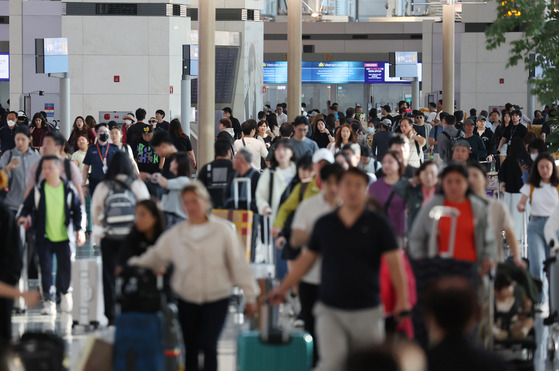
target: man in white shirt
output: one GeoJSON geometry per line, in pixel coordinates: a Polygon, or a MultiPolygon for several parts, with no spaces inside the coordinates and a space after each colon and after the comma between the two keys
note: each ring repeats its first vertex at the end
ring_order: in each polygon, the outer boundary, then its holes
{"type": "Polygon", "coordinates": [[[275,114],[276,112],[277,118],[278,127],[281,127],[282,124],[286,122],[288,122],[288,117],[283,111],[283,109],[282,104],[277,104],[275,114]]]}
{"type": "Polygon", "coordinates": [[[433,124],[437,116],[437,106],[435,102],[430,102],[429,105],[429,113],[426,118],[425,122],[431,124],[433,124]]]}
{"type": "Polygon", "coordinates": [[[268,152],[264,143],[264,142],[254,138],[257,128],[257,124],[255,120],[250,119],[241,125],[242,133],[243,137],[235,141],[234,146],[237,153],[241,148],[246,147],[252,154],[252,165],[256,170],[261,171],[261,157],[265,162],[268,152]]]}
{"type": "MultiPolygon", "coordinates": [[[[338,163],[325,165],[320,171],[321,187],[321,193],[302,202],[297,209],[294,215],[292,232],[290,243],[293,248],[305,248],[309,240],[316,221],[322,216],[332,211],[339,205],[340,201],[338,197],[338,184],[343,173],[343,168],[338,163]]],[[[321,259],[320,257],[309,272],[303,277],[299,286],[299,295],[301,303],[301,316],[304,323],[305,330],[310,333],[315,341],[314,364],[318,358],[316,343],[316,336],[314,336],[314,316],[312,312],[314,306],[316,302],[320,280],[321,259]]]]}

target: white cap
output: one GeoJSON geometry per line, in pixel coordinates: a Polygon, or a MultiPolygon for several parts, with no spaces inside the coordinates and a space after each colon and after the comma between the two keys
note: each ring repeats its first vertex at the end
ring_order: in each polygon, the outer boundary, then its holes
{"type": "Polygon", "coordinates": [[[317,163],[323,160],[327,161],[331,164],[335,162],[334,156],[333,155],[331,151],[325,148],[321,148],[323,149],[319,149],[317,152],[316,151],[312,157],[312,161],[313,163],[317,163]]]}

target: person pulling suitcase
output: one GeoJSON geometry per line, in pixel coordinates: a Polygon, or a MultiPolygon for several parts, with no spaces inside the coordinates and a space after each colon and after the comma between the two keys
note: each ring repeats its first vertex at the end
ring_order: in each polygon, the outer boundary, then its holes
{"type": "Polygon", "coordinates": [[[179,317],[186,349],[185,364],[187,370],[199,370],[199,355],[203,354],[204,371],[217,371],[217,343],[227,316],[229,305],[229,298],[234,285],[243,289],[246,300],[246,312],[249,317],[253,314],[258,289],[248,262],[242,250],[234,228],[230,222],[211,215],[211,198],[205,187],[199,181],[193,181],[182,190],[183,207],[188,215],[188,220],[177,224],[161,236],[154,247],[148,250],[141,256],[131,258],[127,264],[147,267],[158,273],[164,272],[169,264],[174,263],[174,269],[171,279],[171,287],[177,296],[179,317]]]}

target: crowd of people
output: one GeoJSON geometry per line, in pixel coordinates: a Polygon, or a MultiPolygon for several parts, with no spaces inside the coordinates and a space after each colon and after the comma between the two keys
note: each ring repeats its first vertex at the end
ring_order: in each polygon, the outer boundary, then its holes
{"type": "MultiPolygon", "coordinates": [[[[38,257],[44,315],[55,315],[57,299],[63,312],[72,312],[71,266],[76,247],[84,244],[87,234],[102,256],[104,312],[111,326],[115,322],[115,279],[126,265],[141,265],[165,276],[176,301],[186,349],[186,370],[198,370],[201,353],[205,370],[217,370],[217,343],[228,312],[231,289],[236,285],[244,291],[247,315],[253,315],[259,294],[274,303],[301,303],[291,307],[294,315],[314,338],[314,362],[320,370],[364,369],[369,359],[387,363],[386,369],[405,370],[405,352],[376,347],[362,353],[369,344],[381,344],[388,335],[402,334],[429,349],[426,357],[409,342],[401,346],[418,357],[417,369],[444,370],[459,357],[468,369],[507,369],[503,363],[467,342],[478,314],[477,280],[509,256],[516,266],[526,268],[520,247],[527,238],[530,273],[545,282],[539,308],[545,312],[549,297],[542,263],[550,254],[549,240],[557,240],[556,230],[545,223],[559,208],[559,178],[554,157],[548,153],[545,138],[550,132],[551,107],[535,114],[534,123],[512,104],[491,112],[471,110],[467,119],[463,111],[443,112],[442,101],[430,103],[428,111],[413,110],[402,100],[395,116],[390,106],[364,113],[360,105],[340,111],[334,102],[326,113],[306,109],[289,123],[286,104],[264,107],[256,119],[240,123],[226,106],[214,144],[215,161],[198,166],[192,145],[177,119],[165,122],[165,112],[159,109],[150,119],[142,107],[124,117],[124,124],[98,122],[91,116],[76,118],[67,141],[37,112],[30,124],[17,122],[18,113],[8,112],[6,125],[0,129],[3,200],[0,228],[8,230],[3,247],[0,281],[14,286],[21,269],[21,257],[13,251],[19,225],[27,230],[26,241],[38,257]],[[424,293],[416,289],[427,284],[415,276],[414,261],[425,261],[446,252],[465,267],[463,276],[434,281],[424,293]],[[231,224],[213,215],[211,209],[236,209],[254,211],[252,253],[249,261],[231,224]],[[272,292],[260,293],[249,265],[269,260],[260,235],[269,233],[276,248],[276,275],[282,284],[272,292]],[[487,197],[488,171],[502,183],[503,200],[487,197]],[[438,206],[456,209],[455,220],[446,214],[436,221],[429,213],[438,206]],[[260,227],[261,216],[270,217],[272,226],[268,232],[260,227]],[[420,300],[421,316],[409,316],[420,300]],[[52,274],[53,255],[57,261],[56,283],[52,274]],[[526,237],[521,225],[528,223],[526,237]],[[534,134],[537,123],[543,127],[534,134]]],[[[11,299],[0,299],[0,337],[11,339],[11,299]]],[[[21,293],[0,284],[0,295],[11,297],[22,295],[32,305],[39,300],[36,293],[21,293]]]]}

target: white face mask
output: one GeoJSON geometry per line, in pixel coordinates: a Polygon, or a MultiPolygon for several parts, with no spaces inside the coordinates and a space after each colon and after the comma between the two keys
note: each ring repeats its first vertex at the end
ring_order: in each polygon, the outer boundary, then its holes
{"type": "Polygon", "coordinates": [[[130,120],[125,120],[125,124],[127,125],[131,125],[132,123],[132,121],[130,120]]]}
{"type": "Polygon", "coordinates": [[[15,125],[15,121],[9,120],[8,119],[7,123],[9,127],[13,127],[15,125]]]}
{"type": "Polygon", "coordinates": [[[534,161],[535,161],[539,154],[537,153],[534,153],[530,154],[530,156],[533,162],[534,161]]]}

